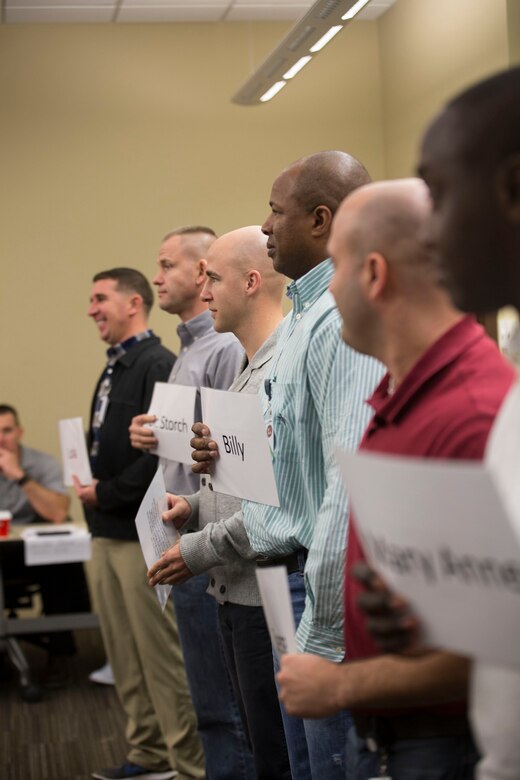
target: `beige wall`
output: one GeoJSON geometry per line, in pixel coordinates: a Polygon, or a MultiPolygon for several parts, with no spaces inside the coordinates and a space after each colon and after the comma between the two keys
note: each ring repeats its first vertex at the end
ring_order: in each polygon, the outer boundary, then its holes
{"type": "Polygon", "coordinates": [[[389,178],[413,174],[417,155],[418,144],[426,125],[447,99],[473,82],[508,65],[508,33],[506,0],[400,0],[379,20],[379,31],[386,174],[389,178]]]}
{"type": "MultiPolygon", "coordinates": [[[[30,444],[58,453],[56,423],[59,416],[87,416],[92,387],[103,363],[103,347],[85,314],[92,273],[114,265],[132,265],[152,275],[158,240],[172,226],[203,221],[222,231],[264,219],[272,180],[281,167],[303,154],[326,148],[344,148],[364,161],[375,178],[406,175],[412,171],[418,142],[426,121],[450,94],[488,72],[508,64],[507,0],[400,0],[378,23],[354,22],[270,104],[249,108],[232,105],[230,97],[288,29],[285,24],[111,25],[0,25],[0,104],[1,108],[0,189],[2,286],[0,299],[1,399],[19,405],[30,444]]],[[[156,310],[151,324],[169,346],[176,346],[175,319],[156,310]]]]}
{"type": "MultiPolygon", "coordinates": [[[[0,313],[0,347],[3,360],[0,397],[19,406],[29,442],[57,453],[56,420],[61,416],[87,415],[92,388],[104,361],[104,350],[85,314],[92,275],[98,270],[123,264],[137,267],[152,276],[159,239],[173,226],[205,222],[222,231],[264,220],[273,178],[281,168],[299,156],[320,149],[345,146],[367,162],[376,177],[383,174],[376,25],[364,24],[350,30],[347,45],[335,45],[330,54],[291,85],[281,100],[248,109],[231,104],[230,97],[248,75],[253,51],[257,65],[287,31],[287,25],[277,24],[162,25],[0,26],[0,103],[2,111],[0,157],[0,190],[2,285],[0,313]],[[356,64],[364,56],[368,61],[360,79],[356,64]],[[349,101],[337,98],[338,87],[349,92],[349,101]]],[[[168,345],[176,345],[175,318],[156,310],[151,323],[168,345]]]]}

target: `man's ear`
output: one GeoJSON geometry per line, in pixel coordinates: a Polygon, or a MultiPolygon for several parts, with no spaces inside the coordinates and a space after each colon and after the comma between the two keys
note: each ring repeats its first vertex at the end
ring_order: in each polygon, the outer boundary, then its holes
{"type": "Polygon", "coordinates": [[[499,202],[505,214],[510,221],[520,223],[520,154],[515,154],[507,158],[500,166],[497,175],[497,187],[499,202]]]}
{"type": "Polygon", "coordinates": [[[202,258],[196,261],[196,284],[204,284],[206,277],[207,261],[202,258]]]}
{"type": "Polygon", "coordinates": [[[248,296],[256,292],[259,288],[261,284],[261,275],[256,269],[252,269],[244,274],[246,284],[245,291],[248,296]]]}
{"type": "Polygon", "coordinates": [[[129,297],[130,311],[131,316],[134,316],[137,312],[142,311],[143,307],[143,300],[141,294],[135,293],[129,297]]]}
{"type": "Polygon", "coordinates": [[[361,279],[368,299],[375,301],[379,300],[382,296],[387,288],[388,282],[388,264],[383,255],[377,252],[373,252],[365,257],[361,279]]]}
{"type": "Polygon", "coordinates": [[[313,210],[312,215],[313,222],[312,225],[312,233],[314,237],[319,238],[328,237],[331,227],[333,215],[329,207],[323,205],[319,205],[313,210]]]}

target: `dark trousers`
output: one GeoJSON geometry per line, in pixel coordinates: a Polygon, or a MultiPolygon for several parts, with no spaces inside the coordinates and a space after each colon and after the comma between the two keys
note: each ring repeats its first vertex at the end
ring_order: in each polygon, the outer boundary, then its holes
{"type": "MultiPolygon", "coordinates": [[[[89,612],[91,608],[87,583],[82,563],[70,563],[33,566],[25,567],[23,545],[4,544],[1,551],[1,562],[6,606],[15,609],[18,596],[23,595],[24,589],[36,585],[41,594],[43,614],[52,615],[81,612],[89,612]]],[[[60,631],[38,636],[50,654],[59,654],[72,655],[77,651],[72,631],[60,631]]]]}
{"type": "Polygon", "coordinates": [[[290,767],[278,697],[274,677],[272,646],[262,608],[228,603],[219,605],[218,611],[227,662],[235,690],[243,724],[252,746],[257,780],[291,780],[290,767]]]}

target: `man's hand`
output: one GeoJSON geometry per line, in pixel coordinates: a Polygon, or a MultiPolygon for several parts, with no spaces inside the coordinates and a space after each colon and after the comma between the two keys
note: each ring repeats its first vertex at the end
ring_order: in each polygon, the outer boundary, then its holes
{"type": "Polygon", "coordinates": [[[134,448],[146,451],[152,450],[157,446],[158,442],[152,429],[148,425],[156,421],[157,417],[155,415],[141,414],[134,417],[129,427],[130,439],[131,443],[134,448]]]}
{"type": "Polygon", "coordinates": [[[192,427],[192,431],[196,436],[190,440],[190,445],[193,447],[192,458],[196,463],[192,465],[192,471],[198,474],[211,473],[212,463],[218,456],[218,446],[216,442],[210,438],[211,433],[208,427],[203,423],[195,423],[192,427]]]}
{"type": "Polygon", "coordinates": [[[150,587],[159,584],[168,584],[173,585],[185,582],[194,576],[184,561],[180,549],[180,543],[178,542],[165,551],[159,560],[151,566],[147,574],[150,587]]]}
{"type": "Polygon", "coordinates": [[[180,529],[190,517],[191,513],[191,506],[185,498],[169,493],[166,494],[169,510],[163,513],[162,518],[163,522],[172,524],[176,529],[180,529]]]}
{"type": "Polygon", "coordinates": [[[358,563],[353,567],[351,576],[364,587],[364,591],[358,598],[358,606],[366,615],[366,626],[374,641],[383,652],[416,655],[423,652],[419,639],[419,623],[417,619],[411,612],[408,604],[403,598],[393,593],[375,571],[364,563],[358,563]]]}
{"type": "Polygon", "coordinates": [[[18,451],[13,452],[6,449],[0,448],[0,472],[6,479],[14,481],[19,479],[23,476],[24,472],[20,464],[19,455],[18,451]]]}
{"type": "Polygon", "coordinates": [[[281,669],[277,676],[277,680],[279,684],[279,696],[289,715],[301,717],[320,718],[335,714],[345,707],[339,700],[339,687],[342,672],[346,671],[345,665],[335,663],[314,655],[306,654],[287,654],[281,658],[281,669]]]}
{"type": "Polygon", "coordinates": [[[98,502],[97,498],[96,489],[99,480],[93,478],[92,485],[83,486],[76,475],[72,475],[73,486],[77,496],[82,503],[89,506],[94,507],[98,506],[98,502]]]}

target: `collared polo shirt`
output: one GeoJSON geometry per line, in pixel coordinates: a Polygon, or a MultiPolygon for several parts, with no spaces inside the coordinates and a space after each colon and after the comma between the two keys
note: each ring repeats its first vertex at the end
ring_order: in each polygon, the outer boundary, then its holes
{"type": "Polygon", "coordinates": [[[364,403],[381,377],[382,367],[377,362],[350,349],[342,342],[340,317],[328,288],[333,274],[333,264],[328,259],[288,286],[294,309],[283,322],[269,377],[268,392],[263,393],[264,416],[272,421],[274,438],[273,465],[280,501],[280,508],[247,501],[243,502],[244,523],[253,549],[270,557],[285,555],[303,547],[309,550],[305,570],[306,601],[305,610],[297,632],[298,648],[338,661],[344,656],[342,590],[347,519],[347,499],[334,457],[335,445],[351,450],[357,447],[370,416],[369,409],[364,403]]]}
{"type": "MultiPolygon", "coordinates": [[[[236,376],[244,355],[244,350],[234,335],[230,333],[217,333],[214,328],[211,314],[208,310],[177,327],[181,348],[168,382],[197,388],[195,411],[195,422],[202,421],[199,387],[206,387],[223,390],[227,390],[236,376]]],[[[167,491],[179,494],[191,494],[198,490],[200,477],[192,472],[190,465],[161,459],[167,491]]]]}
{"type": "MultiPolygon", "coordinates": [[[[496,345],[470,315],[461,319],[422,355],[392,395],[388,395],[389,375],[385,376],[370,401],[374,414],[359,450],[429,458],[466,459],[482,459],[489,433],[497,413],[516,376],[514,368],[500,354],[496,345]]],[[[361,589],[356,582],[347,576],[345,580],[345,625],[347,657],[350,661],[380,654],[366,630],[364,616],[355,604],[361,589]]],[[[366,559],[356,529],[354,511],[351,517],[347,556],[347,573],[353,564],[366,559]]]]}

